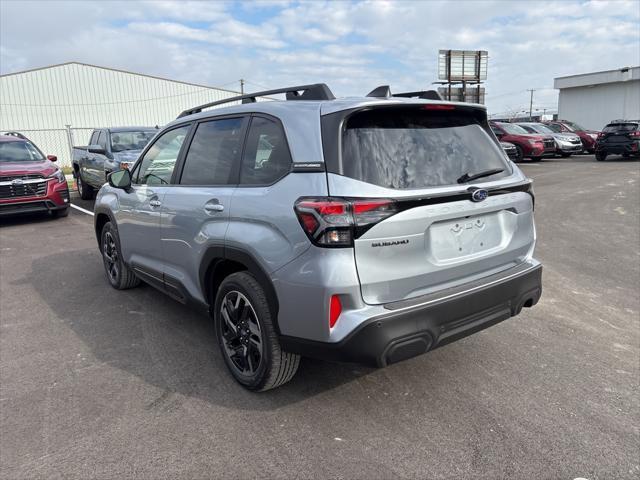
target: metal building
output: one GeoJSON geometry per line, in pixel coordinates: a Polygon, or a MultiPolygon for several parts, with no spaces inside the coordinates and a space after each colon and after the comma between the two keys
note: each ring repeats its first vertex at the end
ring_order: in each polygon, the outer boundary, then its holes
{"type": "Polygon", "coordinates": [[[554,83],[554,88],[559,89],[558,112],[558,118],[575,122],[589,129],[600,130],[610,121],[618,119],[640,119],[640,66],[599,72],[555,78],[554,83]]]}
{"type": "Polygon", "coordinates": [[[44,153],[57,155],[61,165],[70,165],[70,145],[86,145],[93,128],[117,126],[160,126],[176,118],[179,113],[187,108],[236,95],[238,92],[172,80],[120,70],[73,62],[8,74],[0,76],[0,131],[20,131],[36,143],[44,153]]]}

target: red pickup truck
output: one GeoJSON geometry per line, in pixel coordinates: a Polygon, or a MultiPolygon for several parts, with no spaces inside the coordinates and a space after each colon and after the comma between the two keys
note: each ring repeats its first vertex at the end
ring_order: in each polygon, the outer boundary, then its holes
{"type": "Polygon", "coordinates": [[[35,145],[22,135],[13,131],[8,134],[0,135],[0,216],[34,212],[49,212],[54,216],[60,217],[67,216],[69,211],[69,192],[65,176],[55,163],[58,157],[51,155],[45,156],[35,145]]]}

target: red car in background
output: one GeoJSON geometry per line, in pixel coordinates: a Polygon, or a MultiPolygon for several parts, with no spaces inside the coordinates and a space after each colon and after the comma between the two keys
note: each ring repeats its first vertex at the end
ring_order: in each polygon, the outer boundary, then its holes
{"type": "Polygon", "coordinates": [[[554,121],[549,121],[541,122],[556,133],[574,133],[578,135],[582,142],[584,149],[590,153],[595,152],[595,146],[597,137],[600,132],[592,130],[588,130],[579,125],[574,122],[563,120],[558,120],[554,121]]]}
{"type": "Polygon", "coordinates": [[[49,212],[53,215],[59,217],[67,216],[69,212],[69,192],[65,175],[55,164],[57,158],[52,155],[45,156],[34,144],[21,134],[12,132],[0,136],[0,216],[22,213],[41,212],[49,212]]]}
{"type": "Polygon", "coordinates": [[[531,134],[521,127],[515,124],[504,122],[493,122],[489,122],[492,131],[501,142],[507,142],[515,145],[517,153],[515,161],[522,161],[525,157],[529,158],[533,161],[539,161],[544,156],[553,156],[555,152],[556,146],[555,141],[551,135],[531,134]]]}

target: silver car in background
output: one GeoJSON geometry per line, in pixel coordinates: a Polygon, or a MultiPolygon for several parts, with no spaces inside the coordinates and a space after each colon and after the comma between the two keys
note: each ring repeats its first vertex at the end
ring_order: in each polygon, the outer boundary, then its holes
{"type": "Polygon", "coordinates": [[[516,124],[527,130],[530,133],[535,133],[549,135],[553,136],[556,146],[556,154],[564,158],[570,157],[573,154],[578,154],[582,153],[583,149],[582,141],[578,135],[574,133],[566,132],[559,133],[554,131],[547,126],[541,123],[531,122],[520,122],[516,124]]]}
{"type": "Polygon", "coordinates": [[[426,352],[503,321],[536,304],[541,295],[541,264],[532,257],[536,240],[532,183],[506,156],[489,128],[485,106],[441,101],[433,91],[392,95],[388,87],[379,87],[365,97],[336,99],[325,84],[316,84],[261,92],[218,101],[187,110],[155,136],[131,169],[115,171],[96,196],[95,231],[109,283],[116,289],[132,288],[144,280],[179,301],[210,311],[223,359],[234,378],[249,390],[268,390],[289,381],[296,372],[301,356],[366,364],[382,367],[426,352]],[[287,101],[256,101],[256,97],[286,94],[287,101]]]}

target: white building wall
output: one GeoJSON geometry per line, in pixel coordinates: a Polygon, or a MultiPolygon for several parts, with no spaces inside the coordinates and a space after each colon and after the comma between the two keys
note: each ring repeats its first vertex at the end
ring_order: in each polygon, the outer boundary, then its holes
{"type": "Polygon", "coordinates": [[[47,154],[57,154],[62,165],[70,165],[66,125],[72,126],[74,144],[82,145],[88,142],[91,129],[99,127],[134,126],[161,126],[176,118],[181,111],[191,107],[236,95],[236,92],[77,63],[70,63],[41,69],[0,76],[0,131],[22,131],[47,154]]]}
{"type": "Polygon", "coordinates": [[[600,130],[609,122],[616,119],[640,119],[640,81],[632,80],[633,81],[620,82],[561,89],[559,95],[558,114],[559,118],[576,122],[589,129],[600,130]]]}

